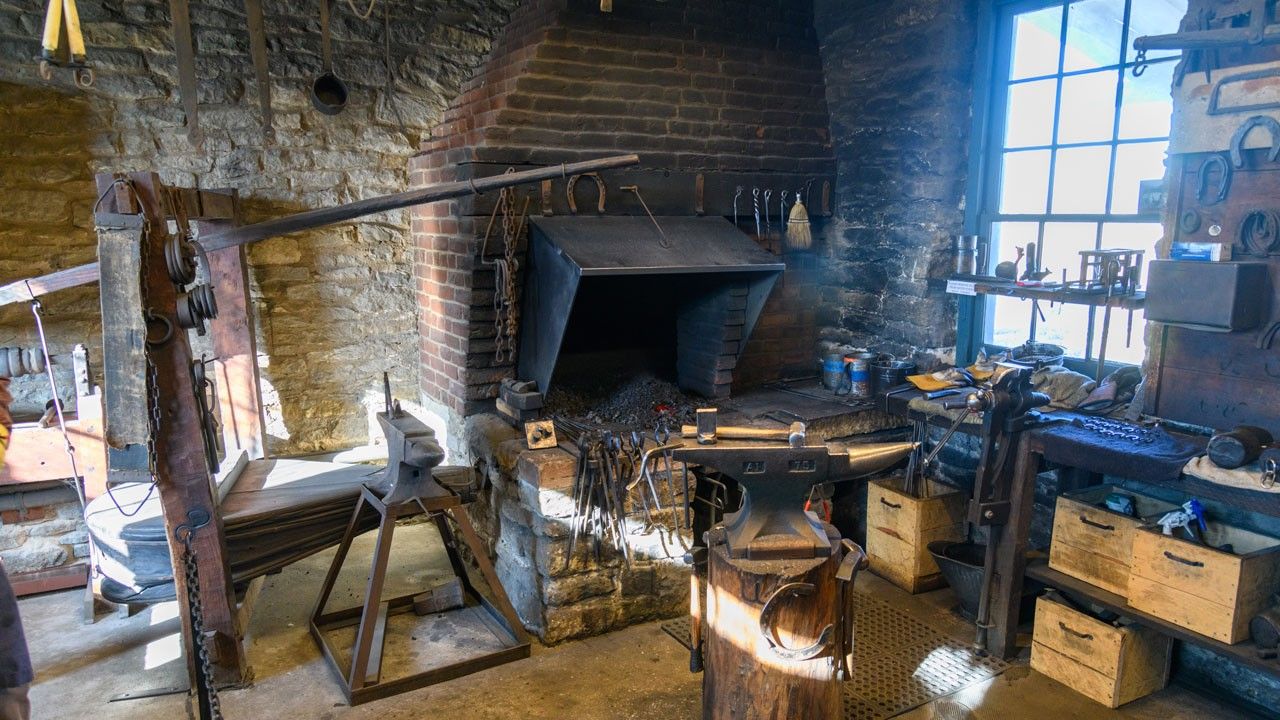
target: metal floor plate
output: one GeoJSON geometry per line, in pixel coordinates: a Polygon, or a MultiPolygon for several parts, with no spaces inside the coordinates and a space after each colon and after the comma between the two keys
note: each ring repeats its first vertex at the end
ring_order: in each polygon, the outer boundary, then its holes
{"type": "MultiPolygon", "coordinates": [[[[855,600],[854,661],[852,682],[844,684],[844,720],[881,720],[892,717],[1001,673],[1009,667],[1008,663],[993,657],[979,657],[972,649],[915,619],[885,602],[865,595],[858,595],[855,600]]],[[[688,648],[690,624],[686,616],[662,624],[662,630],[688,648]]]]}

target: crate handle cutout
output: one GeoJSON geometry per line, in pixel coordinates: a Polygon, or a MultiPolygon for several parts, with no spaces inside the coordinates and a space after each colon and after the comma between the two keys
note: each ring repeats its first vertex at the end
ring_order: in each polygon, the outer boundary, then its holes
{"type": "Polygon", "coordinates": [[[1110,532],[1115,530],[1114,526],[1096,522],[1081,514],[1079,517],[1080,522],[1089,526],[1105,531],[1110,532]]]}
{"type": "Polygon", "coordinates": [[[1069,634],[1086,641],[1092,641],[1094,636],[1092,634],[1079,632],[1071,628],[1061,621],[1058,624],[1060,629],[1069,634]]]}
{"type": "Polygon", "coordinates": [[[888,502],[885,498],[881,497],[880,502],[884,505],[892,509],[900,509],[902,504],[897,504],[888,502]]]}
{"type": "Polygon", "coordinates": [[[1169,559],[1179,563],[1194,567],[1203,567],[1205,563],[1198,561],[1190,560],[1173,554],[1168,551],[1164,551],[1164,556],[1169,559]]]}

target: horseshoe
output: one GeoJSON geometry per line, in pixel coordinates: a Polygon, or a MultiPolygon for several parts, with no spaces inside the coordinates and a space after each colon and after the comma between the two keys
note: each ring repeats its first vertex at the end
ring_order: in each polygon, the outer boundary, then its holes
{"type": "Polygon", "coordinates": [[[1274,162],[1280,155],[1280,123],[1268,116],[1257,115],[1249,118],[1236,130],[1232,138],[1230,151],[1232,161],[1236,168],[1242,168],[1244,163],[1242,154],[1244,141],[1251,130],[1256,127],[1265,127],[1271,134],[1271,147],[1268,154],[1268,160],[1274,162]]]}
{"type": "Polygon", "coordinates": [[[572,176],[567,182],[566,193],[568,204],[571,214],[577,214],[577,206],[575,196],[575,189],[578,180],[583,177],[589,177],[594,179],[598,193],[597,214],[605,214],[606,188],[604,181],[598,173],[594,172],[590,172],[579,175],[572,176]]]}
{"type": "Polygon", "coordinates": [[[1197,172],[1196,199],[1203,205],[1214,205],[1223,201],[1229,192],[1233,173],[1232,168],[1223,155],[1214,153],[1203,160],[1197,172]],[[1220,178],[1216,193],[1208,197],[1211,175],[1211,171],[1215,168],[1220,170],[1220,178]]]}
{"type": "Polygon", "coordinates": [[[794,661],[810,660],[820,655],[830,642],[835,625],[829,624],[822,630],[818,639],[810,646],[799,648],[788,648],[776,640],[772,627],[772,620],[780,599],[788,594],[800,597],[813,595],[816,591],[816,587],[810,583],[793,582],[779,586],[767,599],[760,613],[759,622],[760,634],[775,655],[785,660],[794,661]]]}

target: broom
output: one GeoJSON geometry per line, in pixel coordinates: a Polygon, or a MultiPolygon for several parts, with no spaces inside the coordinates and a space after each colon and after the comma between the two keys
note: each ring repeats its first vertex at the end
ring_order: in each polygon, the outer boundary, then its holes
{"type": "Polygon", "coordinates": [[[788,215],[786,237],[788,247],[793,250],[809,250],[812,245],[812,236],[809,215],[800,197],[800,193],[797,193],[796,200],[792,206],[788,215]]]}

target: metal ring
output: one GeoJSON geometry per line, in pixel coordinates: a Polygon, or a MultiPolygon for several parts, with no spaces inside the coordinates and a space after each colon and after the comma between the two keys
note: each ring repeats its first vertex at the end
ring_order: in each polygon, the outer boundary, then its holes
{"type": "Polygon", "coordinates": [[[787,595],[802,597],[813,595],[816,591],[816,586],[810,583],[793,582],[779,586],[769,597],[764,604],[759,617],[760,634],[775,655],[785,660],[794,661],[810,660],[819,656],[829,644],[835,626],[829,623],[821,632],[818,639],[811,645],[799,648],[789,648],[776,641],[772,627],[772,620],[781,598],[787,595]]]}
{"type": "Polygon", "coordinates": [[[148,310],[144,315],[148,329],[147,333],[146,344],[152,347],[158,347],[164,345],[172,339],[173,335],[173,323],[165,316],[154,313],[148,310]],[[157,323],[163,326],[165,331],[161,338],[153,341],[150,337],[150,326],[157,323]]]}

